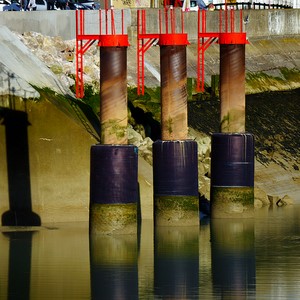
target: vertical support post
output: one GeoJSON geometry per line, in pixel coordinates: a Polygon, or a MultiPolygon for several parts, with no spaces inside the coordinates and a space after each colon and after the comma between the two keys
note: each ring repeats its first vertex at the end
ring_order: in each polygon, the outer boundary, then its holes
{"type": "Polygon", "coordinates": [[[240,33],[226,32],[220,34],[219,38],[220,50],[220,86],[221,118],[220,123],[221,133],[216,133],[212,135],[211,187],[211,214],[212,218],[250,218],[254,216],[254,139],[253,135],[245,132],[245,45],[247,42],[245,33],[240,33]]]}
{"type": "Polygon", "coordinates": [[[212,136],[211,169],[211,214],[212,218],[238,218],[245,217],[250,218],[254,216],[254,138],[252,134],[246,133],[214,133],[212,136]]]}
{"type": "Polygon", "coordinates": [[[161,116],[162,136],[162,140],[183,140],[187,138],[188,129],[187,116],[187,82],[186,59],[186,45],[164,45],[160,44],[160,59],[161,81],[161,110],[162,108],[161,116]]]}
{"type": "Polygon", "coordinates": [[[91,151],[90,202],[90,234],[137,234],[138,208],[138,204],[139,196],[137,168],[138,162],[138,150],[136,146],[128,145],[127,122],[127,53],[128,39],[127,35],[102,35],[99,42],[100,50],[100,59],[101,63],[100,68],[100,112],[101,134],[101,144],[92,146],[91,151]]]}
{"type": "Polygon", "coordinates": [[[220,44],[220,89],[221,111],[221,132],[245,132],[245,44],[220,44]]]}
{"type": "Polygon", "coordinates": [[[153,167],[154,189],[154,219],[155,225],[167,225],[176,226],[199,225],[198,169],[197,143],[187,139],[188,128],[187,123],[187,86],[186,63],[186,46],[188,43],[186,34],[161,34],[159,42],[160,46],[161,72],[161,97],[162,115],[161,119],[162,131],[162,141],[156,141],[153,145],[153,167]]]}
{"type": "Polygon", "coordinates": [[[100,48],[100,95],[100,111],[101,133],[101,144],[127,144],[128,137],[127,136],[127,56],[127,51],[126,47],[101,47],[100,48]]]}

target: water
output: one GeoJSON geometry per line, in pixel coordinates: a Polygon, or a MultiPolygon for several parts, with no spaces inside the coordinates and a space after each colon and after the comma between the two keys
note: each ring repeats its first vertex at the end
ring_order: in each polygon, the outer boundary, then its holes
{"type": "Polygon", "coordinates": [[[138,236],[89,236],[87,223],[58,224],[47,227],[16,228],[1,227],[0,242],[0,299],[159,299],[300,299],[300,205],[281,207],[268,207],[257,210],[255,220],[208,220],[202,219],[200,227],[161,227],[154,230],[152,220],[144,220],[138,236]]]}

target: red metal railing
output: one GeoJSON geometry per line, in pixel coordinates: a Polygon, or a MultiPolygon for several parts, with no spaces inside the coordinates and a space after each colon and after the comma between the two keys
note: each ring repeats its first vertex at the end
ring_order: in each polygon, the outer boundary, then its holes
{"type": "Polygon", "coordinates": [[[206,24],[206,15],[210,13],[205,10],[198,10],[198,35],[197,76],[197,83],[196,90],[199,92],[204,92],[205,88],[204,86],[205,82],[205,52],[211,44],[216,42],[228,44],[233,43],[247,43],[245,35],[243,31],[243,11],[241,10],[237,11],[225,8],[227,9],[219,11],[218,26],[218,31],[207,31],[206,24]],[[240,18],[239,19],[239,25],[236,29],[236,17],[240,18]],[[223,38],[220,42],[220,35],[223,38]]]}
{"type": "Polygon", "coordinates": [[[97,14],[98,12],[98,18],[95,19],[95,24],[90,24],[88,33],[86,24],[89,19],[85,16],[90,12],[83,10],[77,10],[76,13],[76,97],[80,98],[84,98],[84,64],[83,57],[86,51],[97,41],[99,46],[128,46],[128,38],[125,33],[124,18],[124,12],[125,11],[121,10],[121,29],[117,32],[115,24],[115,17],[113,9],[106,9],[97,11],[99,12],[91,11],[97,14]],[[89,32],[94,29],[99,32],[89,32]],[[101,25],[105,22],[105,26],[101,25]]]}
{"type": "Polygon", "coordinates": [[[162,35],[164,35],[164,40],[174,41],[174,37],[178,35],[184,33],[184,19],[183,14],[181,10],[175,10],[171,8],[167,8],[158,10],[158,21],[159,19],[158,27],[156,31],[152,28],[149,33],[149,28],[147,28],[146,10],[138,10],[137,13],[137,91],[138,95],[144,94],[144,90],[145,72],[144,67],[145,59],[144,59],[146,51],[155,43],[159,43],[162,35]],[[180,23],[178,27],[178,18],[180,23]],[[178,13],[180,13],[179,19],[178,17],[178,13]]]}

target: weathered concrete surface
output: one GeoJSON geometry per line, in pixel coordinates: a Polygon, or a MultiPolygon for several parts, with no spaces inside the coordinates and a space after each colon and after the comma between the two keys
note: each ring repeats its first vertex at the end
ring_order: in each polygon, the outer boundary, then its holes
{"type": "MultiPolygon", "coordinates": [[[[15,108],[27,112],[30,125],[28,128],[28,138],[31,193],[32,210],[40,216],[43,223],[70,221],[86,221],[88,217],[89,203],[89,158],[90,146],[96,142],[94,138],[88,133],[78,124],[49,101],[45,99],[39,102],[30,101],[26,101],[26,109],[23,101],[15,98],[14,103],[15,108]]],[[[5,125],[0,126],[0,172],[1,176],[0,187],[0,214],[2,215],[9,207],[9,199],[6,154],[6,146],[5,125]]],[[[0,120],[2,121],[0,109],[0,120]]]]}
{"type": "MultiPolygon", "coordinates": [[[[37,58],[8,28],[2,25],[0,28],[1,35],[0,36],[1,49],[0,54],[0,61],[6,68],[1,76],[7,75],[7,72],[11,73],[15,76],[24,80],[24,81],[19,80],[19,85],[26,80],[27,82],[40,88],[49,87],[54,91],[60,94],[71,95],[70,91],[63,86],[44,63],[37,58]]],[[[32,92],[30,89],[28,92],[28,86],[25,82],[25,86],[19,89],[24,89],[24,94],[20,96],[26,98],[29,96],[25,93],[32,92]]],[[[35,97],[36,95],[32,93],[31,97],[35,97]]]]}
{"type": "MultiPolygon", "coordinates": [[[[67,10],[63,11],[37,11],[33,13],[27,12],[7,12],[1,13],[0,25],[4,25],[13,31],[21,33],[28,31],[40,32],[44,35],[55,36],[60,36],[66,40],[75,39],[75,11],[67,10]]],[[[248,15],[248,20],[243,24],[249,38],[270,38],[274,36],[300,35],[300,9],[286,9],[284,10],[247,10],[243,11],[243,16],[244,20],[248,15]]],[[[131,45],[136,44],[136,36],[137,16],[136,9],[124,9],[124,15],[125,23],[130,39],[129,41],[131,45]]],[[[188,34],[189,41],[195,41],[197,38],[197,12],[184,13],[185,25],[185,30],[188,34]]],[[[99,27],[98,11],[86,11],[86,19],[89,20],[85,28],[87,33],[97,33],[99,27]]],[[[147,14],[147,25],[150,32],[157,32],[158,28],[158,10],[146,8],[147,14]]],[[[217,22],[219,14],[218,10],[207,14],[207,31],[218,31],[218,26],[217,22]]],[[[116,14],[115,21],[117,31],[121,31],[120,14],[120,10],[115,10],[116,14]]],[[[235,14],[239,14],[238,10],[235,14]]],[[[237,22],[236,26],[240,26],[237,22]]]]}

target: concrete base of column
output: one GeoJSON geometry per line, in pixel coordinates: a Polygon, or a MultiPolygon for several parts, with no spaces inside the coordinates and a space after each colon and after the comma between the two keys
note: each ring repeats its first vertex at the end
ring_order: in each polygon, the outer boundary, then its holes
{"type": "Polygon", "coordinates": [[[90,207],[90,234],[130,234],[137,233],[137,203],[119,204],[105,204],[93,203],[90,207]]]}
{"type": "Polygon", "coordinates": [[[172,195],[168,196],[154,196],[154,217],[155,225],[162,226],[168,225],[169,226],[184,226],[199,225],[199,200],[198,196],[179,196],[172,195]]]}
{"type": "Polygon", "coordinates": [[[211,218],[250,218],[254,217],[254,187],[221,187],[211,186],[211,218]]]}

